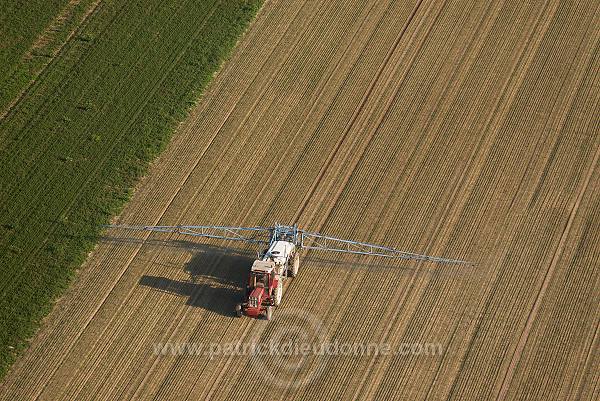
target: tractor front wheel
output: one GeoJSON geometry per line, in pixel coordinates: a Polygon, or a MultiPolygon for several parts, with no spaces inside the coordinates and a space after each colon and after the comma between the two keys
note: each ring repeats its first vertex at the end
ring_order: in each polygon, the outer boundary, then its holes
{"type": "Polygon", "coordinates": [[[266,311],[266,320],[270,321],[272,319],[273,311],[273,306],[267,306],[266,311]]]}
{"type": "Polygon", "coordinates": [[[279,306],[280,302],[281,304],[283,289],[283,282],[281,278],[281,276],[279,280],[278,279],[278,284],[274,291],[274,302],[275,306],[279,306]]]}

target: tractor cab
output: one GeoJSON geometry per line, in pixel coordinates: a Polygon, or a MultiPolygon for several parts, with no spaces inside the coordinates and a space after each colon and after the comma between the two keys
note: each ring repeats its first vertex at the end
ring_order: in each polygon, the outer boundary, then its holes
{"type": "Polygon", "coordinates": [[[269,284],[269,275],[264,273],[251,273],[249,278],[248,287],[251,288],[258,288],[256,287],[264,288],[268,288],[269,284]]]}
{"type": "Polygon", "coordinates": [[[251,275],[257,275],[255,276],[264,275],[270,276],[273,271],[275,267],[275,263],[273,261],[265,260],[267,261],[261,260],[255,260],[251,268],[251,275]]]}
{"type": "Polygon", "coordinates": [[[255,260],[252,266],[249,277],[247,287],[248,293],[257,288],[265,289],[268,294],[270,286],[271,288],[274,275],[275,264],[273,261],[269,261],[255,260]]]}

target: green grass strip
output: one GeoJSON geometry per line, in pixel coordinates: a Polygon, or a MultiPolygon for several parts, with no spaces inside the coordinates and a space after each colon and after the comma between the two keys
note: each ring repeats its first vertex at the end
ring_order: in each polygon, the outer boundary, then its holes
{"type": "Polygon", "coordinates": [[[104,0],[82,28],[67,43],[57,57],[0,123],[0,328],[0,376],[5,373],[51,308],[52,302],[69,284],[76,270],[97,241],[103,224],[119,211],[130,196],[133,185],[146,170],[149,163],[165,147],[176,124],[182,120],[228,54],[260,6],[261,0],[104,0]]]}

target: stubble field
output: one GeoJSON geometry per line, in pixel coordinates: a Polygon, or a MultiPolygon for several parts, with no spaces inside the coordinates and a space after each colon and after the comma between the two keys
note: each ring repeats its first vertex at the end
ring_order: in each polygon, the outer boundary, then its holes
{"type": "Polygon", "coordinates": [[[257,395],[280,399],[600,399],[599,309],[600,299],[600,173],[599,69],[600,7],[595,1],[380,1],[267,1],[230,59],[137,188],[134,197],[115,222],[131,224],[165,224],[269,225],[277,221],[341,237],[395,246],[411,251],[471,260],[476,266],[456,266],[304,253],[299,276],[290,282],[272,322],[235,317],[233,310],[255,249],[164,234],[132,233],[109,229],[24,355],[5,378],[1,388],[5,399],[179,398],[204,399],[255,399],[257,395]],[[299,358],[282,355],[159,355],[155,344],[176,343],[215,344],[263,342],[295,336],[345,343],[385,343],[395,350],[403,344],[439,344],[442,352],[435,355],[308,355],[299,358]]]}

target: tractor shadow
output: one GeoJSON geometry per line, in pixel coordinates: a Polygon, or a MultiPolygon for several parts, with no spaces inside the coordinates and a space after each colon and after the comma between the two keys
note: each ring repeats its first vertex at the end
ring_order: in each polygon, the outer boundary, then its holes
{"type": "MultiPolygon", "coordinates": [[[[194,307],[202,308],[229,317],[236,316],[235,305],[242,300],[248,273],[255,257],[252,252],[243,249],[209,245],[183,240],[165,240],[106,237],[101,238],[105,242],[138,246],[147,246],[176,249],[193,254],[192,259],[182,267],[188,278],[181,280],[162,276],[145,274],[138,281],[139,285],[176,296],[186,298],[185,304],[194,307]]],[[[161,262],[153,261],[152,263],[166,265],[161,262]]]]}
{"type": "Polygon", "coordinates": [[[178,280],[166,277],[147,275],[142,276],[139,281],[139,285],[151,288],[155,290],[187,298],[185,304],[189,306],[200,308],[217,313],[222,316],[235,317],[235,305],[242,300],[244,284],[253,259],[252,257],[220,253],[208,252],[195,254],[191,260],[185,265],[184,270],[190,275],[188,280],[178,280]]]}

